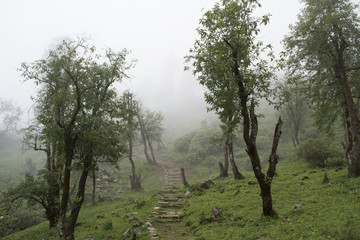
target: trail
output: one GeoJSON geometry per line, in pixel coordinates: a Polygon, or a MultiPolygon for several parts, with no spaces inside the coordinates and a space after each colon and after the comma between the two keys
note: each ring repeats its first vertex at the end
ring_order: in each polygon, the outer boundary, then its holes
{"type": "Polygon", "coordinates": [[[173,239],[182,240],[189,239],[182,236],[181,216],[183,213],[183,196],[179,191],[179,187],[181,184],[181,171],[179,166],[174,162],[170,159],[163,160],[163,156],[159,155],[157,160],[159,164],[163,171],[163,178],[165,182],[165,187],[159,191],[161,197],[154,209],[150,217],[152,221],[157,223],[156,226],[149,228],[151,239],[173,239]]]}

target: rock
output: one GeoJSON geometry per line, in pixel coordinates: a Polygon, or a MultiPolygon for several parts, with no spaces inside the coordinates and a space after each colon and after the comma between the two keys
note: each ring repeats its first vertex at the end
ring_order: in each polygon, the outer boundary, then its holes
{"type": "Polygon", "coordinates": [[[209,185],[214,185],[214,182],[213,181],[209,179],[209,180],[204,181],[206,182],[202,182],[200,183],[200,187],[204,189],[207,189],[211,186],[209,185]]]}
{"type": "Polygon", "coordinates": [[[188,189],[188,192],[187,190],[184,196],[187,198],[191,197],[191,193],[188,189]]]}
{"type": "Polygon", "coordinates": [[[144,223],[146,224],[145,225],[148,227],[152,227],[152,224],[148,221],[144,223]]]}
{"type": "Polygon", "coordinates": [[[123,193],[122,189],[120,189],[116,192],[120,193],[123,193]]]}
{"type": "Polygon", "coordinates": [[[215,205],[212,209],[213,212],[216,217],[220,215],[222,213],[215,205]]]}
{"type": "Polygon", "coordinates": [[[301,177],[300,180],[305,180],[310,178],[307,176],[303,176],[305,177],[301,177]]]}
{"type": "Polygon", "coordinates": [[[316,171],[313,171],[309,172],[309,174],[313,174],[318,172],[316,171]]]}
{"type": "Polygon", "coordinates": [[[248,185],[256,185],[256,182],[252,181],[250,181],[249,180],[248,185]]]}
{"type": "Polygon", "coordinates": [[[140,229],[135,229],[134,231],[134,235],[138,236],[138,237],[142,235],[142,234],[140,229]]]}
{"type": "Polygon", "coordinates": [[[299,204],[295,204],[293,208],[293,211],[298,211],[302,209],[302,206],[299,204]]]}
{"type": "Polygon", "coordinates": [[[126,230],[122,236],[124,238],[128,238],[129,237],[131,233],[131,229],[130,228],[126,230]]]}
{"type": "Polygon", "coordinates": [[[117,215],[117,213],[118,212],[114,211],[110,214],[115,215],[117,215]]]}
{"type": "Polygon", "coordinates": [[[5,216],[0,216],[0,220],[2,220],[4,217],[5,216]]]}

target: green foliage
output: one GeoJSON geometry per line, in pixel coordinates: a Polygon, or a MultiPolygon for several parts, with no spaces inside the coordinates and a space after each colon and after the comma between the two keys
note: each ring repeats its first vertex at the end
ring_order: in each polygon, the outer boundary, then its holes
{"type": "Polygon", "coordinates": [[[360,96],[360,85],[358,84],[359,74],[360,44],[358,40],[360,36],[360,30],[359,26],[360,22],[357,6],[348,0],[341,0],[337,1],[327,0],[304,0],[304,7],[298,17],[298,21],[290,27],[291,32],[284,40],[286,54],[288,57],[287,65],[290,74],[302,89],[313,110],[313,115],[317,128],[324,132],[333,135],[334,130],[333,125],[338,124],[343,125],[347,118],[346,113],[346,104],[344,104],[344,92],[337,72],[340,66],[338,63],[340,58],[343,58],[344,64],[343,68],[344,72],[342,75],[347,75],[348,86],[351,90],[353,96],[360,96]]]}
{"type": "Polygon", "coordinates": [[[345,154],[341,149],[335,147],[334,145],[330,140],[321,138],[315,138],[317,139],[310,138],[300,143],[300,144],[297,148],[297,152],[298,156],[302,158],[311,165],[315,167],[328,167],[335,166],[344,165],[346,162],[344,158],[345,154]]]}
{"type": "Polygon", "coordinates": [[[186,153],[188,153],[190,148],[191,141],[194,136],[196,132],[194,131],[192,132],[187,134],[183,136],[177,138],[174,142],[174,147],[177,152],[186,153]]]}
{"type": "Polygon", "coordinates": [[[190,164],[198,164],[207,160],[213,161],[210,156],[221,154],[223,150],[221,146],[218,141],[218,140],[222,138],[222,133],[220,129],[214,127],[212,128],[201,128],[185,135],[175,140],[174,145],[175,150],[181,153],[186,153],[186,157],[185,157],[190,164]]]}

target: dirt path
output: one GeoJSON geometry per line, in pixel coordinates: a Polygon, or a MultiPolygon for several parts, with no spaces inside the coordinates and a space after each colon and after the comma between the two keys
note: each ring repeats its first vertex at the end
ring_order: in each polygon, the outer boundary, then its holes
{"type": "Polygon", "coordinates": [[[179,191],[179,187],[181,184],[181,175],[180,167],[170,159],[162,159],[162,156],[160,156],[158,162],[163,170],[163,178],[166,184],[164,188],[159,191],[161,197],[154,209],[151,216],[152,222],[156,222],[155,226],[149,228],[151,239],[171,239],[182,240],[189,239],[182,236],[181,216],[183,213],[183,195],[179,191]]]}

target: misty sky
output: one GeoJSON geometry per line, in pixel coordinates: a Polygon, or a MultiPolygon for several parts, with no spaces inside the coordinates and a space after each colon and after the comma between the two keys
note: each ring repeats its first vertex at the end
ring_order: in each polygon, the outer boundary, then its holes
{"type": "MultiPolygon", "coordinates": [[[[22,62],[31,62],[45,56],[46,52],[55,42],[64,37],[74,37],[82,35],[91,36],[94,44],[99,48],[108,47],[118,50],[125,48],[131,50],[131,58],[139,60],[136,66],[131,72],[132,80],[127,80],[124,84],[125,88],[131,89],[150,109],[163,111],[167,117],[187,122],[195,119],[193,112],[205,114],[202,89],[190,72],[184,72],[184,57],[192,46],[196,38],[195,30],[198,25],[198,19],[205,13],[201,9],[210,10],[216,1],[210,0],[82,0],[0,0],[0,78],[1,84],[0,97],[13,100],[20,105],[26,114],[31,105],[30,96],[35,94],[33,84],[21,82],[20,74],[17,70],[22,62]]],[[[270,23],[259,36],[262,41],[273,44],[276,52],[282,51],[280,42],[288,30],[288,25],[295,22],[300,9],[299,0],[264,0],[262,9],[257,12],[258,15],[268,13],[272,14],[270,23]]]]}

